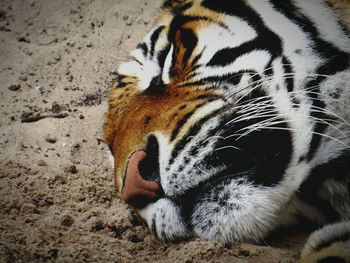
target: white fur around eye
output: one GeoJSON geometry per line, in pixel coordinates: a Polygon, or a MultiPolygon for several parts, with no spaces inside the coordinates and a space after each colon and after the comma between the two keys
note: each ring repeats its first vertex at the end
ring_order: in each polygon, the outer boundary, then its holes
{"type": "Polygon", "coordinates": [[[144,62],[143,69],[138,77],[139,81],[139,87],[141,90],[145,90],[149,87],[151,82],[153,78],[159,76],[161,70],[157,62],[149,60],[148,60],[144,62]]]}
{"type": "Polygon", "coordinates": [[[172,62],[173,51],[174,49],[172,44],[171,47],[168,53],[164,63],[162,75],[162,79],[165,85],[170,83],[170,79],[169,75],[172,62]]]}
{"type": "Polygon", "coordinates": [[[138,88],[142,90],[146,90],[150,85],[151,82],[154,77],[159,76],[161,70],[157,62],[150,60],[145,60],[142,66],[137,62],[136,61],[132,61],[126,62],[121,64],[118,70],[118,73],[122,75],[131,76],[138,78],[139,82],[138,88]]]}

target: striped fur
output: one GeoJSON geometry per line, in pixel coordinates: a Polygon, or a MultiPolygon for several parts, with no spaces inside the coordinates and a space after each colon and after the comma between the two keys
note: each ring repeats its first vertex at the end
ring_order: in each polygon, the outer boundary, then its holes
{"type": "MultiPolygon", "coordinates": [[[[259,242],[273,230],[297,224],[305,224],[314,228],[330,223],[350,221],[350,55],[350,38],[346,27],[327,3],[320,0],[166,0],[154,27],[131,53],[128,60],[120,65],[118,78],[112,85],[108,110],[105,123],[105,139],[114,154],[116,188],[121,192],[129,158],[134,151],[157,147],[155,168],[164,193],[163,197],[139,211],[149,226],[161,240],[170,241],[196,236],[226,244],[237,242],[259,242]]],[[[332,230],[327,229],[326,236],[331,239],[332,230]]],[[[305,257],[313,250],[306,248],[305,257]]],[[[350,229],[349,224],[343,223],[344,228],[350,229]]]]}

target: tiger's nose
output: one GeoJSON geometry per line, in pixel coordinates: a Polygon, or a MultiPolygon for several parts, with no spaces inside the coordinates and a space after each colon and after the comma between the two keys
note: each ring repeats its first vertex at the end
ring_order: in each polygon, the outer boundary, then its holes
{"type": "Polygon", "coordinates": [[[122,199],[128,204],[135,207],[140,209],[148,205],[149,203],[154,202],[161,197],[162,193],[162,189],[158,179],[159,175],[156,171],[158,167],[152,167],[152,161],[151,152],[137,151],[131,155],[127,168],[127,170],[124,182],[124,186],[122,192],[122,199]]]}

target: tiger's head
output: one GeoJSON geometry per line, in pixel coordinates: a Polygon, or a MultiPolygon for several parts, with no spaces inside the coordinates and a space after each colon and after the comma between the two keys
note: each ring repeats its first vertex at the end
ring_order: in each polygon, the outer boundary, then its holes
{"type": "MultiPolygon", "coordinates": [[[[287,23],[282,15],[262,21],[261,14],[277,8],[265,1],[257,2],[254,7],[243,1],[196,1],[165,1],[161,14],[153,28],[119,68],[118,77],[113,83],[110,93],[109,107],[105,122],[105,141],[111,149],[115,170],[115,184],[125,202],[136,207],[149,226],[160,239],[173,241],[194,235],[227,243],[235,241],[256,241],[263,237],[278,224],[278,214],[305,177],[308,171],[308,163],[312,158],[319,141],[312,136],[314,127],[309,117],[312,104],[310,97],[304,94],[302,88],[321,61],[316,51],[310,48],[313,39],[308,39],[297,25],[290,24],[288,34],[276,28],[276,22],[287,23]],[[285,43],[284,37],[293,39],[294,47],[285,43]]],[[[313,76],[313,82],[319,79],[313,76]]]]}

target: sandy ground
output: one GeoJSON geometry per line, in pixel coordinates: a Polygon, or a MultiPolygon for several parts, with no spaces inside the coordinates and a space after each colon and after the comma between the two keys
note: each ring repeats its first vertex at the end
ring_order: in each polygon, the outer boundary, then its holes
{"type": "Polygon", "coordinates": [[[295,237],[261,246],[243,244],[225,248],[218,244],[195,239],[177,244],[162,244],[152,236],[135,213],[127,206],[121,202],[113,186],[112,172],[105,154],[106,146],[101,143],[103,115],[106,110],[108,89],[121,57],[126,55],[151,26],[160,0],[4,0],[0,0],[0,78],[1,82],[0,101],[0,262],[205,262],[297,262],[303,238],[295,237]],[[38,116],[45,117],[39,121],[38,116]]]}

